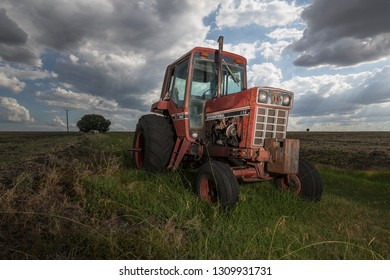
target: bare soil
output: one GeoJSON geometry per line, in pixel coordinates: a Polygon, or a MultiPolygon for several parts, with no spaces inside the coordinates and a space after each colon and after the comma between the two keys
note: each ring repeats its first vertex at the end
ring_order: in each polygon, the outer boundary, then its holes
{"type": "Polygon", "coordinates": [[[390,132],[289,132],[286,137],[290,138],[299,139],[301,144],[301,157],[313,162],[347,169],[360,170],[390,170],[390,132]]]}
{"type": "Polygon", "coordinates": [[[72,160],[78,152],[77,150],[82,140],[82,134],[76,133],[30,132],[0,132],[0,185],[6,186],[11,185],[16,178],[23,173],[28,174],[33,174],[33,181],[38,181],[45,167],[61,160],[72,160]]]}

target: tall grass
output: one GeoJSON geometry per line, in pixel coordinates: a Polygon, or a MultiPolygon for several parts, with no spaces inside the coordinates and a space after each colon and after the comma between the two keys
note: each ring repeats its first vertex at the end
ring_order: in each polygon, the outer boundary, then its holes
{"type": "Polygon", "coordinates": [[[56,164],[46,166],[41,170],[38,180],[32,173],[20,174],[8,188],[3,188],[0,194],[0,219],[2,227],[0,238],[9,242],[1,242],[1,258],[76,259],[390,259],[389,196],[389,172],[348,172],[339,169],[320,167],[325,189],[322,201],[317,203],[302,201],[291,195],[276,191],[271,183],[242,184],[240,201],[236,208],[229,212],[223,211],[200,200],[193,194],[191,185],[195,171],[180,170],[176,172],[163,174],[151,174],[131,168],[131,155],[127,150],[131,145],[131,137],[127,134],[109,134],[88,136],[71,160],[57,160],[56,164]]]}

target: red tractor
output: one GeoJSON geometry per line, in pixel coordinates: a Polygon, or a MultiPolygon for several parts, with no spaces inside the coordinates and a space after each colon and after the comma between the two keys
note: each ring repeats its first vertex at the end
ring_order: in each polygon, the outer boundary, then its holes
{"type": "Polygon", "coordinates": [[[150,107],[153,114],[144,115],[139,119],[134,136],[133,149],[134,154],[133,158],[135,167],[151,172],[174,171],[180,166],[198,168],[194,186],[195,191],[201,199],[213,203],[217,203],[226,208],[232,208],[239,200],[239,181],[247,182],[273,180],[277,188],[291,191],[306,199],[317,200],[321,198],[323,189],[320,175],[315,167],[307,161],[299,158],[299,140],[286,139],[286,135],[289,113],[293,104],[293,93],[283,89],[268,87],[259,87],[247,88],[246,66],[247,62],[244,57],[223,50],[223,37],[219,37],[219,50],[196,47],[167,67],[160,99],[150,107]]]}

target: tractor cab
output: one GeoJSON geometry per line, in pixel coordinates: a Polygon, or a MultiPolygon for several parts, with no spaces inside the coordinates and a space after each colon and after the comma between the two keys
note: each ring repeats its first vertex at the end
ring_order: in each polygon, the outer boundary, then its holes
{"type": "Polygon", "coordinates": [[[187,141],[194,142],[200,136],[205,136],[204,130],[206,117],[205,112],[206,103],[210,103],[220,97],[240,92],[246,89],[247,85],[246,78],[246,60],[244,57],[224,51],[223,56],[218,55],[218,51],[214,49],[196,47],[179,59],[167,67],[160,101],[152,105],[152,111],[159,113],[169,113],[173,120],[178,136],[185,137],[187,141]],[[219,67],[221,67],[221,74],[219,78],[219,74],[219,67]]]}
{"type": "Polygon", "coordinates": [[[235,93],[240,92],[246,88],[245,64],[243,59],[235,59],[226,54],[223,58],[220,89],[218,91],[218,62],[215,53],[195,50],[192,67],[191,85],[188,96],[189,102],[189,128],[193,130],[203,128],[205,117],[203,113],[205,109],[205,105],[208,100],[235,93]]]}

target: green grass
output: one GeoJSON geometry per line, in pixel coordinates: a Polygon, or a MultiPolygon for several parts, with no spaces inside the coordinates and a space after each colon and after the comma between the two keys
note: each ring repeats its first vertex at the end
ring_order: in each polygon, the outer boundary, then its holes
{"type": "Polygon", "coordinates": [[[0,193],[0,219],[3,230],[0,234],[1,258],[76,259],[390,259],[390,222],[389,218],[390,200],[390,171],[347,171],[340,169],[319,166],[324,185],[324,195],[320,202],[303,201],[289,194],[276,191],[271,183],[241,184],[241,197],[237,207],[228,212],[200,201],[193,193],[191,185],[195,172],[182,170],[164,174],[151,174],[131,168],[131,153],[127,151],[132,142],[130,135],[123,133],[110,133],[102,135],[85,136],[76,154],[79,161],[63,161],[46,167],[38,183],[28,174],[20,175],[13,185],[0,193]]]}

